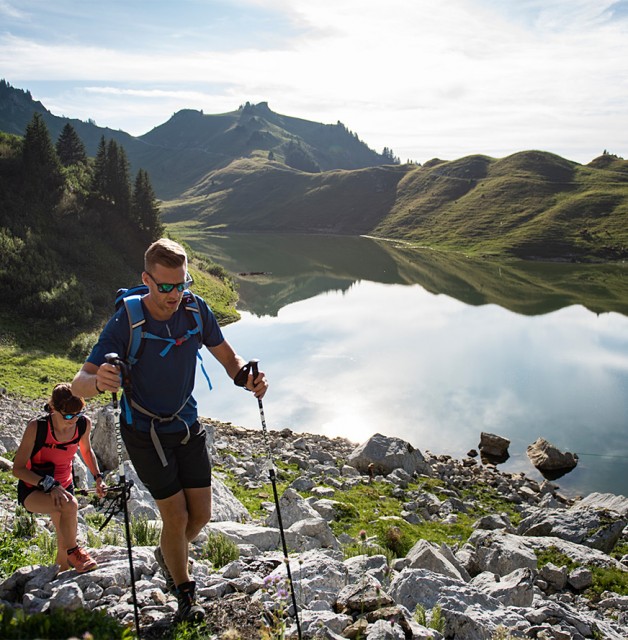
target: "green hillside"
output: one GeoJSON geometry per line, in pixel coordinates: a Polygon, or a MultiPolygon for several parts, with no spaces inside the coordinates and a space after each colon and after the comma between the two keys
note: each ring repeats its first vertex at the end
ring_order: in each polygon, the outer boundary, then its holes
{"type": "Polygon", "coordinates": [[[260,158],[238,160],[209,174],[175,200],[162,203],[163,221],[190,228],[221,229],[226,232],[327,233],[372,235],[385,238],[407,240],[420,245],[483,255],[504,255],[527,259],[612,261],[628,257],[628,162],[606,154],[585,166],[542,151],[524,151],[499,160],[483,156],[471,156],[448,162],[435,159],[423,165],[389,165],[351,171],[303,172],[260,158]]]}
{"type": "Polygon", "coordinates": [[[597,159],[588,165],[580,165],[546,152],[526,151],[497,160],[480,156],[470,156],[453,162],[428,164],[410,171],[399,184],[398,197],[390,213],[372,232],[376,235],[409,239],[421,244],[485,254],[507,254],[528,259],[582,259],[613,260],[628,257],[628,162],[614,157],[597,159]]]}
{"type": "Polygon", "coordinates": [[[361,234],[369,233],[394,206],[397,185],[407,169],[392,165],[350,171],[332,171],[314,174],[298,171],[276,162],[259,159],[237,160],[225,168],[211,173],[195,187],[185,192],[180,200],[162,203],[164,222],[191,221],[193,225],[236,231],[256,231],[361,234]]]}

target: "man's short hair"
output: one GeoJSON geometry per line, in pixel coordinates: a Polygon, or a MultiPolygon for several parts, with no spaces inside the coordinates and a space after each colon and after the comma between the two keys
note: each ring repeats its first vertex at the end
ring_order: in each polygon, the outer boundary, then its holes
{"type": "Polygon", "coordinates": [[[169,268],[177,268],[187,264],[187,255],[185,249],[178,243],[167,238],[163,238],[151,244],[145,253],[144,260],[144,268],[148,273],[156,264],[169,268]]]}

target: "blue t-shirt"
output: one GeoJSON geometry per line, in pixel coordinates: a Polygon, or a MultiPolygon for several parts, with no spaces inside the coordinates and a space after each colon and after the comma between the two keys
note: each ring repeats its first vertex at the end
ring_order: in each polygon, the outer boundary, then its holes
{"type": "MultiPolygon", "coordinates": [[[[179,345],[171,347],[165,357],[159,354],[168,345],[166,341],[143,338],[139,360],[131,367],[132,399],[138,404],[152,413],[163,417],[171,416],[180,409],[178,415],[190,427],[197,418],[197,405],[192,395],[195,379],[197,352],[201,345],[196,334],[179,345]]],[[[123,304],[105,326],[87,361],[98,366],[105,362],[105,354],[116,353],[125,358],[130,338],[129,322],[126,309],[123,304]]],[[[195,327],[196,323],[191,313],[185,310],[183,303],[168,321],[160,321],[153,318],[142,301],[145,320],[142,331],[165,338],[179,338],[195,327]]],[[[223,343],[224,337],[214,315],[202,298],[196,296],[203,323],[203,343],[210,348],[223,343]]],[[[151,418],[133,409],[133,424],[138,430],[146,431],[150,428],[151,418]]],[[[156,423],[156,428],[163,432],[174,432],[186,428],[178,419],[171,422],[156,423]]]]}

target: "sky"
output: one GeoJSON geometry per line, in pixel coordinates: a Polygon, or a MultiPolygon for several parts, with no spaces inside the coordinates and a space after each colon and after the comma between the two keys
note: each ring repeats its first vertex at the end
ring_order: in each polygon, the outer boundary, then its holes
{"type": "Polygon", "coordinates": [[[378,153],[388,146],[398,158],[422,163],[434,157],[451,160],[477,153],[499,158],[527,149],[545,150],[584,164],[606,151],[628,158],[628,0],[0,0],[0,76],[16,88],[28,90],[54,114],[94,122],[138,136],[167,121],[177,110],[189,108],[213,114],[233,111],[246,102],[266,102],[277,113],[329,124],[341,122],[378,153]]]}

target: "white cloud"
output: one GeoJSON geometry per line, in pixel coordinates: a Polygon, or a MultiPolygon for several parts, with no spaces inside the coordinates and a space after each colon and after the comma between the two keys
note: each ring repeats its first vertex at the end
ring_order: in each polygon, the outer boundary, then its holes
{"type": "Polygon", "coordinates": [[[28,18],[28,14],[17,8],[11,3],[5,0],[0,0],[0,15],[10,18],[19,20],[23,20],[28,18]]]}
{"type": "MultiPolygon", "coordinates": [[[[515,5],[479,0],[374,1],[366,0],[249,0],[250,5],[284,12],[297,31],[290,40],[283,33],[275,48],[223,51],[211,48],[159,53],[65,44],[47,44],[9,33],[0,38],[0,67],[12,84],[34,81],[81,82],[90,84],[80,101],[87,107],[107,93],[112,120],[103,112],[97,120],[139,134],[162,122],[164,115],[181,108],[198,108],[210,113],[234,109],[244,101],[266,101],[278,112],[323,122],[343,122],[376,150],[388,145],[404,160],[408,157],[422,161],[436,155],[450,159],[475,152],[498,156],[527,148],[543,148],[586,163],[604,148],[621,153],[628,144],[627,80],[624,72],[628,49],[626,20],[612,18],[620,3],[609,0],[521,1],[515,5]],[[131,131],[117,114],[133,112],[130,102],[142,107],[143,117],[131,131]]],[[[72,102],[61,110],[68,116],[72,102]]],[[[73,101],[81,90],[73,90],[73,101]]]]}

